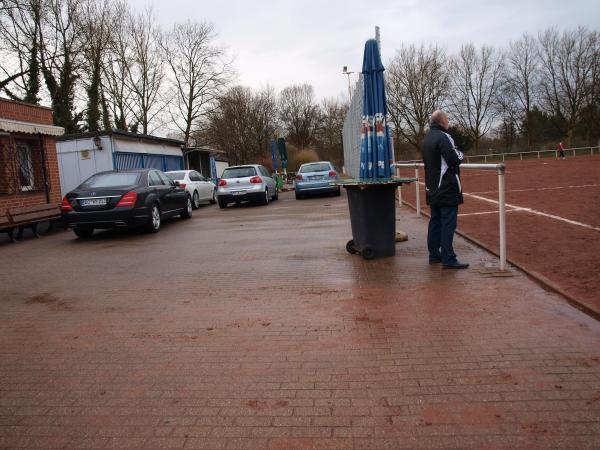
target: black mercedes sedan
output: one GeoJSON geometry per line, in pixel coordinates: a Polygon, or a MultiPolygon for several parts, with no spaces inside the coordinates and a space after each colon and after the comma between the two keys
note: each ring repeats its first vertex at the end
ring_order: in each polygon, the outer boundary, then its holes
{"type": "Polygon", "coordinates": [[[71,228],[78,237],[85,238],[91,237],[95,229],[102,229],[120,227],[143,227],[149,232],[159,232],[162,218],[178,216],[186,219],[192,217],[192,202],[190,196],[164,173],[155,169],[127,169],[102,172],[93,175],[72,191],[66,194],[61,205],[63,223],[66,227],[71,228]]]}

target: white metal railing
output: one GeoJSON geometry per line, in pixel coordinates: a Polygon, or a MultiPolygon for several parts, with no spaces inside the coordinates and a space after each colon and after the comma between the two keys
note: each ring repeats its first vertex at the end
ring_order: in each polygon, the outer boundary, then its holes
{"type": "MultiPolygon", "coordinates": [[[[478,155],[465,155],[465,160],[468,164],[473,159],[483,159],[484,163],[487,163],[488,159],[493,160],[501,159],[503,162],[507,159],[512,159],[518,157],[522,161],[524,155],[536,155],[537,159],[541,159],[541,154],[553,154],[555,158],[558,158],[558,150],[539,150],[537,151],[511,152],[509,153],[482,154],[478,155]]],[[[573,157],[578,153],[588,153],[592,155],[595,153],[600,153],[600,146],[595,146],[593,147],[581,147],[565,149],[565,154],[571,153],[573,157]]]]}
{"type": "MultiPolygon", "coordinates": [[[[506,246],[506,213],[505,190],[505,165],[501,163],[497,164],[461,164],[460,169],[473,169],[496,170],[498,177],[499,201],[499,237],[500,271],[506,271],[506,246]]],[[[396,174],[399,175],[399,169],[404,167],[407,168],[414,168],[416,181],[415,186],[415,205],[417,216],[421,217],[419,181],[419,168],[425,165],[421,162],[400,162],[392,165],[396,168],[396,174]]],[[[399,204],[402,205],[402,193],[401,186],[398,190],[399,194],[399,204]]]]}

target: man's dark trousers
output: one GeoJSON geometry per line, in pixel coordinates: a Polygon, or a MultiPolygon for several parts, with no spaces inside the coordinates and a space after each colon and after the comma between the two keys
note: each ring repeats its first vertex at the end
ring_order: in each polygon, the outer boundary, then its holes
{"type": "Polygon", "coordinates": [[[431,206],[431,213],[428,230],[428,247],[430,260],[440,260],[444,264],[452,264],[456,262],[456,255],[453,249],[453,239],[457,224],[458,206],[442,207],[431,206]]]}

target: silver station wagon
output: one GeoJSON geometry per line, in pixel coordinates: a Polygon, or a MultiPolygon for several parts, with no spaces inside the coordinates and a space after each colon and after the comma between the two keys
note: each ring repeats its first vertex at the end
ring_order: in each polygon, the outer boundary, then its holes
{"type": "Polygon", "coordinates": [[[274,200],[278,200],[278,192],[275,181],[264,166],[260,165],[243,165],[229,167],[224,170],[218,182],[217,199],[220,208],[226,208],[228,204],[233,203],[239,204],[244,201],[257,202],[264,205],[268,204],[270,199],[274,200]]]}

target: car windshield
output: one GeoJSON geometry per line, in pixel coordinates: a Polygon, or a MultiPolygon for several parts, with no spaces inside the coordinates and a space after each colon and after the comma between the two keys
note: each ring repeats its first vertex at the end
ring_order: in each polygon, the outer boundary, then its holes
{"type": "Polygon", "coordinates": [[[170,172],[165,174],[172,180],[175,181],[183,180],[185,177],[186,172],[180,171],[182,172],[170,172]]]}
{"type": "Polygon", "coordinates": [[[93,189],[98,188],[124,186],[128,186],[136,184],[140,174],[139,172],[113,172],[109,173],[105,173],[97,174],[91,177],[83,183],[82,183],[80,187],[93,189]]]}
{"type": "Polygon", "coordinates": [[[253,167],[238,167],[234,168],[228,168],[223,171],[221,178],[227,179],[236,178],[250,177],[256,175],[256,169],[253,167]]]}
{"type": "Polygon", "coordinates": [[[310,164],[304,165],[300,168],[299,173],[319,172],[327,171],[331,170],[329,164],[325,163],[313,163],[315,164],[310,164]]]}

